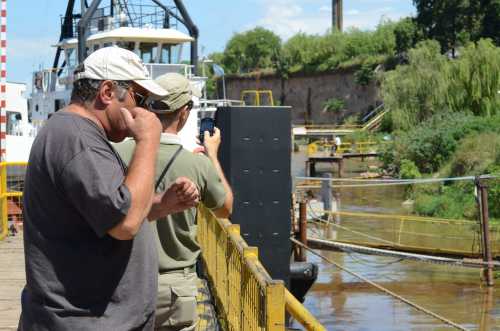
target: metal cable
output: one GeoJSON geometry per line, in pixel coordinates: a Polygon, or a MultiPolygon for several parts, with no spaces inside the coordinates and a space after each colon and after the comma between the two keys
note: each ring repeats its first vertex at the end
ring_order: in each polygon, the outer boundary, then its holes
{"type": "Polygon", "coordinates": [[[330,224],[343,230],[356,234],[378,241],[386,243],[392,245],[396,245],[396,243],[380,238],[356,231],[340,225],[333,222],[329,222],[322,219],[317,215],[314,212],[309,202],[308,203],[308,213],[311,218],[315,220],[323,223],[330,224]],[[310,214],[312,213],[313,215],[310,214]]]}
{"type": "MultiPolygon", "coordinates": [[[[421,179],[395,179],[391,180],[389,179],[385,180],[369,179],[352,179],[336,178],[314,177],[294,177],[298,180],[313,180],[335,182],[375,182],[375,184],[359,184],[337,185],[332,185],[332,188],[345,188],[368,187],[391,186],[403,185],[416,184],[422,184],[437,183],[455,181],[462,181],[475,180],[477,177],[469,176],[465,176],[463,177],[433,178],[421,179]]],[[[484,175],[479,177],[482,179],[491,179],[500,178],[500,177],[492,175],[484,175]]]]}
{"type": "Polygon", "coordinates": [[[413,302],[380,285],[373,282],[361,275],[348,269],[332,260],[327,258],[320,254],[316,252],[308,246],[293,238],[290,238],[291,241],[297,245],[303,248],[327,262],[363,281],[389,295],[411,306],[416,309],[429,315],[443,322],[460,330],[468,331],[470,330],[456,323],[413,302]]]}

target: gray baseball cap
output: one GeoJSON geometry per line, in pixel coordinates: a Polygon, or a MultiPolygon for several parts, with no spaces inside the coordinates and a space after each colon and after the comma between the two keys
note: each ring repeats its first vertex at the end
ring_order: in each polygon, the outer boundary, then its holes
{"type": "Polygon", "coordinates": [[[201,97],[201,91],[190,83],[191,82],[183,75],[176,73],[168,73],[163,75],[162,75],[155,79],[156,83],[168,92],[167,96],[157,99],[156,103],[161,102],[165,106],[160,109],[155,109],[153,106],[150,110],[157,113],[166,113],[173,112],[179,109],[193,99],[193,96],[197,97],[201,97]]]}

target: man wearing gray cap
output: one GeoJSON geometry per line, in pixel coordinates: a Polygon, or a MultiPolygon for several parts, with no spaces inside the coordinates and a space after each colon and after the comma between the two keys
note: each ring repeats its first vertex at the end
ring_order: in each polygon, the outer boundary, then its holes
{"type": "Polygon", "coordinates": [[[162,194],[155,195],[153,189],[155,166],[161,125],[156,116],[142,107],[148,95],[164,96],[168,93],[148,77],[147,72],[139,58],[132,52],[115,47],[107,47],[92,53],[76,71],[70,105],[52,116],[36,137],[32,147],[26,174],[24,192],[24,239],[27,283],[22,293],[22,312],[19,330],[153,330],[156,303],[158,258],[150,224],[145,219],[154,219],[195,206],[198,198],[196,186],[186,178],[179,178],[162,194]],[[118,142],[131,135],[137,143],[128,168],[108,141],[118,142]]]}
{"type": "MultiPolygon", "coordinates": [[[[220,142],[220,132],[216,127],[213,137],[206,131],[204,138],[205,155],[192,153],[182,148],[178,133],[186,123],[193,105],[192,96],[200,96],[200,92],[194,88],[184,76],[171,72],[157,78],[155,82],[168,91],[168,95],[160,100],[150,103],[149,110],[156,113],[162,124],[163,131],[160,140],[156,172],[159,188],[161,190],[177,177],[182,176],[190,178],[196,185],[200,193],[200,200],[218,216],[226,218],[232,213],[233,194],[217,158],[217,153],[220,142]],[[163,178],[160,178],[165,169],[170,164],[163,178]]],[[[158,301],[156,313],[156,330],[194,330],[198,318],[196,310],[197,278],[195,266],[200,253],[200,248],[196,240],[196,208],[191,208],[179,213],[169,215],[156,223],[157,239],[157,246],[159,254],[159,278],[158,301]]],[[[135,143],[129,139],[115,147],[125,161],[130,160],[135,143]]]]}

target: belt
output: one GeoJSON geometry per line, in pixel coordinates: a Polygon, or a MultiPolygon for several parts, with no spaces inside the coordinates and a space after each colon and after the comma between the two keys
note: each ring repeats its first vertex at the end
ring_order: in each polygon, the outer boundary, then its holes
{"type": "Polygon", "coordinates": [[[160,272],[160,274],[164,274],[179,273],[187,274],[196,272],[196,264],[194,264],[194,265],[182,268],[174,269],[160,272]]]}

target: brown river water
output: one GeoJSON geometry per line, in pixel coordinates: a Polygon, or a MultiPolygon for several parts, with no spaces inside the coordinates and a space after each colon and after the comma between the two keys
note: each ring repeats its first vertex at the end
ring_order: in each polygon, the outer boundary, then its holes
{"type": "MultiPolygon", "coordinates": [[[[479,269],[412,261],[389,257],[317,250],[317,252],[328,258],[411,301],[470,330],[500,330],[500,278],[495,279],[495,287],[487,288],[479,269]]],[[[308,261],[317,263],[319,267],[318,279],[307,295],[304,304],[328,330],[343,330],[347,331],[376,330],[386,331],[399,330],[451,330],[455,328],[396,299],[308,252],[308,261]]],[[[371,213],[394,214],[409,214],[408,208],[404,206],[404,188],[399,185],[367,189],[345,188],[340,190],[340,210],[371,213]]],[[[470,228],[463,228],[457,233],[439,228],[431,231],[426,224],[422,228],[411,226],[406,229],[403,239],[409,243],[432,247],[439,247],[445,245],[452,248],[460,247],[466,250],[474,250],[478,239],[475,231],[470,228]],[[418,231],[427,233],[425,237],[415,237],[410,234],[418,231]]],[[[358,219],[350,223],[347,219],[345,224],[355,227],[357,231],[393,241],[399,228],[389,222],[375,222],[368,220],[358,219]]],[[[349,233],[323,225],[309,227],[308,235],[313,237],[349,239],[349,233]]],[[[344,166],[344,177],[358,176],[360,171],[378,163],[376,159],[362,161],[349,160],[344,166]]],[[[305,153],[299,152],[292,155],[292,176],[304,176],[305,153]]],[[[318,171],[328,171],[333,168],[325,164],[318,167],[318,171]]]]}

